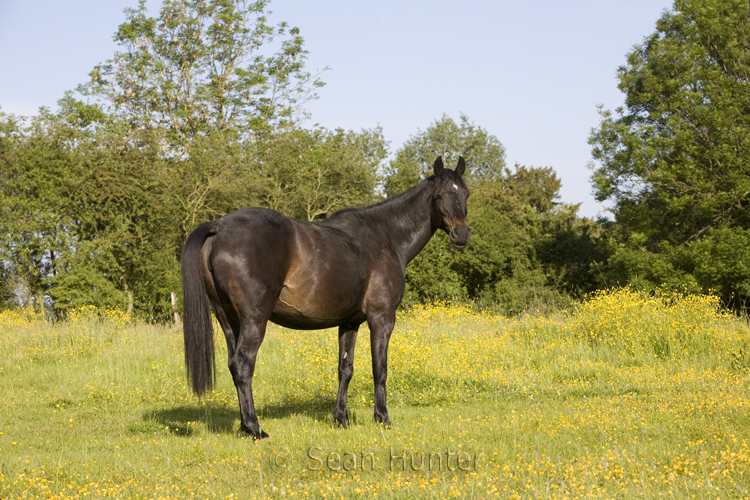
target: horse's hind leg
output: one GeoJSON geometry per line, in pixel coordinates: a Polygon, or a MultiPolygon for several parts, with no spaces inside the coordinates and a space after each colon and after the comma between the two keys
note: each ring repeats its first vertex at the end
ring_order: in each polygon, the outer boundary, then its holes
{"type": "Polygon", "coordinates": [[[347,398],[348,386],[353,374],[353,361],[358,329],[359,325],[346,324],[339,327],[339,363],[338,367],[339,383],[336,405],[333,412],[333,416],[335,420],[344,427],[348,427],[349,421],[347,411],[347,398]]]}
{"type": "Polygon", "coordinates": [[[229,366],[237,391],[240,409],[241,423],[240,430],[249,433],[256,439],[265,438],[269,435],[260,429],[255,410],[252,387],[252,383],[258,350],[264,338],[268,319],[255,315],[251,317],[240,318],[240,327],[239,334],[229,366]]]}
{"type": "MultiPolygon", "coordinates": [[[[239,319],[237,313],[234,309],[229,301],[222,303],[219,296],[213,276],[208,270],[208,264],[204,262],[203,278],[206,291],[212,305],[214,313],[223,331],[227,344],[229,361],[231,362],[239,332],[239,319]]],[[[213,237],[210,237],[207,241],[202,250],[204,254],[203,258],[207,261],[213,241],[213,237]]]]}
{"type": "Polygon", "coordinates": [[[230,310],[231,314],[228,314],[224,307],[215,304],[213,306],[215,315],[222,329],[227,343],[228,355],[228,362],[231,362],[234,352],[238,334],[240,330],[239,321],[235,312],[230,310]]]}

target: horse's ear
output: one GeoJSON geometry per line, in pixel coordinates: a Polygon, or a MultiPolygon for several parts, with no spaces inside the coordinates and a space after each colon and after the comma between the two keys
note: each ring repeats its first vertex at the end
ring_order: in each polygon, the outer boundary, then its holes
{"type": "Polygon", "coordinates": [[[434,170],[435,176],[439,176],[442,174],[444,167],[441,155],[435,160],[433,168],[434,170]]]}
{"type": "Polygon", "coordinates": [[[464,158],[460,155],[458,162],[458,164],[455,170],[456,173],[462,178],[465,172],[465,162],[464,158]]]}

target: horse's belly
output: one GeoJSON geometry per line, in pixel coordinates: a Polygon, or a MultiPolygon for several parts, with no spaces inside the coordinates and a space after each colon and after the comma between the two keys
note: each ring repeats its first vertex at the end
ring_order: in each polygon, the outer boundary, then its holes
{"type": "Polygon", "coordinates": [[[310,330],[331,328],[338,326],[347,321],[336,320],[317,318],[313,318],[293,312],[277,307],[271,316],[270,321],[281,326],[292,329],[303,330],[310,330]]]}
{"type": "Polygon", "coordinates": [[[300,293],[296,294],[285,287],[279,296],[270,320],[275,323],[288,328],[299,329],[322,329],[335,327],[348,322],[364,322],[364,316],[350,297],[346,300],[333,300],[300,293]]]}

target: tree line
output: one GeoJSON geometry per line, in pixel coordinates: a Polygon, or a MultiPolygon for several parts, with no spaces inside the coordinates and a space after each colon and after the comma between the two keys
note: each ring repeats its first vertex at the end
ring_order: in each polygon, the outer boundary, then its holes
{"type": "Polygon", "coordinates": [[[612,203],[612,217],[595,221],[577,216],[578,205],[560,202],[561,183],[552,167],[507,166],[502,142],[465,116],[438,118],[392,153],[381,129],[351,131],[304,127],[305,106],[324,82],[305,68],[307,52],[298,29],[268,23],[266,0],[167,0],[152,18],[143,2],[129,11],[114,37],[122,49],[90,72],[88,81],[63,96],[56,111],[42,109],[36,117],[22,118],[0,112],[0,302],[3,308],[30,304],[54,318],[77,306],[118,307],[152,321],[168,321],[174,312],[170,294],[180,292],[179,269],[181,243],[197,224],[247,206],[265,206],[297,219],[322,220],[343,207],[368,205],[399,193],[426,177],[435,158],[442,155],[449,165],[463,154],[469,167],[469,223],[474,233],[468,248],[457,253],[440,233],[407,268],[404,306],[435,300],[468,300],[504,314],[561,308],[600,288],[626,285],[654,291],[664,287],[699,293],[718,292],[726,304],[745,309],[750,292],[749,144],[750,136],[750,12],[747,2],[736,0],[678,0],[657,22],[655,32],[633,48],[617,75],[626,104],[613,112],[601,110],[601,122],[590,134],[594,165],[591,179],[598,200],[612,203]]]}

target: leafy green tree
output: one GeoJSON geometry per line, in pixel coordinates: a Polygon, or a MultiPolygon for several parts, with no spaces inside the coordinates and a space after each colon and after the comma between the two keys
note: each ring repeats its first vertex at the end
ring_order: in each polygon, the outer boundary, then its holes
{"type": "Polygon", "coordinates": [[[619,87],[626,95],[625,106],[613,112],[601,111],[601,124],[591,134],[592,154],[597,163],[592,177],[597,199],[612,202],[616,223],[610,226],[612,256],[603,275],[610,281],[647,288],[662,285],[706,290],[716,287],[726,301],[747,302],[748,278],[738,267],[747,259],[748,246],[740,246],[728,253],[729,244],[744,242],[744,231],[750,228],[750,177],[748,167],[750,147],[750,6],[745,0],[676,0],[672,9],[658,20],[655,31],[628,54],[626,64],[618,70],[619,87]]]}
{"type": "Polygon", "coordinates": [[[446,115],[435,121],[424,131],[419,131],[406,142],[396,153],[396,157],[385,169],[384,191],[387,197],[391,197],[404,191],[430,175],[436,157],[442,156],[446,165],[456,165],[459,156],[463,156],[471,170],[467,171],[466,179],[469,185],[501,176],[505,167],[505,149],[496,137],[489,134],[485,129],[472,123],[467,116],[462,114],[458,123],[446,115]]]}
{"type": "Polygon", "coordinates": [[[618,223],[646,235],[648,247],[653,249],[663,240],[677,245],[698,239],[715,228],[726,226],[748,227],[750,220],[747,208],[750,201],[750,179],[747,159],[750,153],[750,6],[745,0],[676,0],[672,10],[665,13],[657,23],[656,31],[628,54],[627,64],[618,70],[619,87],[626,95],[625,106],[614,113],[603,111],[601,124],[590,135],[594,158],[598,163],[592,176],[597,199],[612,201],[618,223]]]}
{"type": "Polygon", "coordinates": [[[228,213],[247,206],[257,206],[262,204],[263,181],[257,170],[257,158],[256,145],[237,141],[218,132],[204,136],[196,137],[186,148],[185,158],[170,158],[165,163],[164,181],[172,195],[181,231],[179,241],[174,243],[179,247],[184,239],[198,224],[204,221],[218,218],[228,213]]]}
{"type": "Polygon", "coordinates": [[[0,310],[12,308],[19,305],[18,288],[20,280],[15,275],[15,270],[8,261],[0,261],[0,310]]]}
{"type": "Polygon", "coordinates": [[[578,205],[561,204],[543,216],[542,233],[536,244],[536,252],[547,278],[547,285],[574,298],[580,299],[597,289],[610,286],[609,282],[603,278],[604,265],[611,253],[603,227],[599,223],[587,218],[582,218],[577,215],[578,205]]]}
{"type": "Polygon", "coordinates": [[[332,132],[322,129],[308,130],[298,129],[276,133],[257,143],[257,171],[262,180],[261,204],[292,217],[304,220],[322,220],[337,210],[352,206],[365,206],[375,201],[374,195],[378,180],[378,172],[388,153],[387,145],[380,128],[359,133],[338,129],[332,132]]]}
{"type": "Polygon", "coordinates": [[[131,310],[135,305],[143,316],[158,318],[167,306],[169,293],[160,275],[173,274],[174,278],[169,285],[175,291],[178,276],[175,248],[179,246],[179,225],[172,222],[175,218],[170,191],[166,189],[164,162],[155,154],[159,144],[149,144],[149,137],[134,142],[132,135],[104,129],[81,129],[43,110],[41,115],[26,123],[9,116],[0,116],[0,158],[2,181],[0,185],[0,230],[5,294],[9,288],[21,303],[52,307],[60,314],[72,307],[91,305],[131,310]]]}
{"type": "Polygon", "coordinates": [[[65,191],[73,180],[70,170],[72,160],[65,146],[66,137],[58,133],[54,124],[43,118],[32,120],[29,124],[19,120],[13,116],[0,113],[0,232],[2,239],[0,250],[5,275],[4,292],[15,294],[23,305],[35,304],[37,308],[44,308],[44,297],[48,289],[48,279],[59,272],[60,249],[66,247],[69,242],[67,229],[73,223],[66,213],[65,191]]]}
{"type": "Polygon", "coordinates": [[[513,170],[506,169],[501,177],[486,181],[476,186],[470,199],[470,224],[474,229],[471,245],[463,253],[457,267],[465,278],[473,300],[507,314],[521,313],[525,310],[555,310],[570,303],[570,296],[579,296],[582,290],[591,291],[588,267],[591,255],[582,253],[582,244],[588,236],[579,229],[588,222],[576,216],[578,206],[558,202],[561,183],[553,169],[516,165],[513,170]]]}
{"type": "Polygon", "coordinates": [[[691,244],[690,252],[692,259],[692,274],[703,289],[720,293],[724,302],[734,308],[747,311],[750,306],[750,246],[750,229],[734,227],[724,227],[712,231],[708,236],[691,244]]]}
{"type": "Polygon", "coordinates": [[[137,309],[140,315],[153,319],[168,317],[171,306],[168,295],[178,286],[176,249],[181,241],[179,227],[175,222],[177,211],[169,184],[168,171],[158,153],[158,143],[152,135],[142,134],[135,145],[130,135],[110,130],[87,138],[89,143],[80,138],[74,149],[80,173],[68,198],[76,223],[69,229],[75,243],[65,261],[65,271],[52,282],[54,286],[50,293],[59,308],[64,309],[87,303],[100,306],[115,305],[127,310],[137,309]],[[170,288],[167,276],[173,276],[170,288]]]}
{"type": "Polygon", "coordinates": [[[555,201],[559,198],[559,192],[562,186],[561,181],[551,167],[528,167],[516,164],[514,172],[506,171],[507,183],[516,197],[532,206],[539,214],[551,213],[560,202],[555,201]]]}
{"type": "Polygon", "coordinates": [[[88,108],[69,94],[65,102],[68,112],[85,122],[95,115],[92,106],[101,113],[97,117],[114,116],[137,128],[162,130],[165,134],[165,148],[178,149],[197,136],[220,131],[237,137],[250,137],[292,122],[300,115],[305,115],[302,104],[315,97],[315,89],[323,85],[319,78],[304,69],[307,53],[299,30],[284,23],[274,26],[268,24],[265,10],[269,0],[166,0],[156,17],[148,17],[145,0],[140,0],[138,8],[125,10],[127,18],[113,37],[123,50],[115,52],[114,57],[95,67],[87,84],[78,87],[78,93],[93,99],[88,108]],[[273,42],[279,47],[275,53],[269,53],[273,42]]]}
{"type": "Polygon", "coordinates": [[[536,257],[534,244],[541,231],[541,219],[531,205],[515,196],[507,178],[501,177],[483,183],[475,187],[469,200],[469,223],[473,233],[468,248],[456,256],[458,261],[453,265],[461,274],[472,299],[484,306],[497,308],[504,313],[520,313],[528,306],[526,292],[532,289],[539,289],[543,287],[545,280],[536,257]]]}

